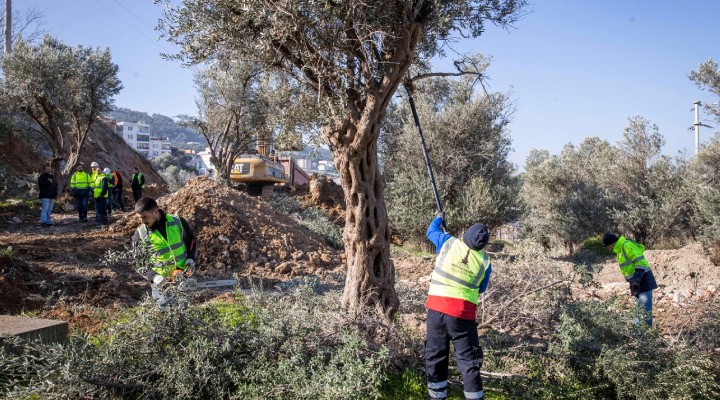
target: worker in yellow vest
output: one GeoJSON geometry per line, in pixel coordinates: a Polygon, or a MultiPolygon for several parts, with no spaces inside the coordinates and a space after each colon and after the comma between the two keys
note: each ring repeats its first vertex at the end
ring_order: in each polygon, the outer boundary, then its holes
{"type": "MultiPolygon", "coordinates": [[[[640,308],[644,309],[645,313],[645,320],[648,326],[651,326],[653,322],[652,313],[652,291],[658,288],[654,275],[650,269],[649,263],[645,258],[644,253],[645,247],[641,244],[628,239],[623,236],[619,237],[612,233],[606,233],[603,237],[603,245],[607,247],[616,257],[619,264],[620,271],[624,278],[629,284],[631,294],[640,308]]],[[[633,322],[638,326],[640,318],[636,318],[633,322]]]]}
{"type": "Polygon", "coordinates": [[[152,282],[152,296],[158,303],[161,309],[165,308],[167,300],[159,289],[170,281],[176,273],[189,272],[194,272],[195,267],[196,245],[194,235],[189,225],[185,219],[176,215],[169,214],[159,208],[155,200],[149,197],[141,197],[135,204],[135,211],[141,222],[133,237],[134,246],[147,245],[151,255],[152,267],[144,273],[145,278],[152,282]]]}
{"type": "Polygon", "coordinates": [[[428,297],[426,302],[427,314],[427,335],[424,353],[426,364],[428,394],[431,399],[446,399],[450,343],[454,345],[456,362],[463,378],[464,394],[466,399],[483,399],[483,385],[480,371],[483,361],[483,351],[480,346],[475,318],[479,294],[485,292],[488,286],[492,269],[489,257],[482,250],[489,241],[489,231],[486,225],[477,223],[468,228],[459,239],[441,230],[445,213],[439,211],[425,234],[435,246],[438,254],[431,277],[428,297]]]}
{"type": "Polygon", "coordinates": [[[93,175],[95,178],[93,182],[93,198],[95,206],[96,215],[95,216],[95,221],[104,225],[108,225],[107,205],[107,201],[109,194],[109,190],[110,190],[108,182],[107,173],[109,173],[109,168],[105,168],[103,172],[94,173],[93,175]]]}
{"type": "Polygon", "coordinates": [[[99,223],[99,211],[98,206],[94,199],[94,185],[96,180],[98,176],[101,172],[98,162],[93,161],[90,166],[91,167],[90,178],[91,183],[89,189],[89,199],[91,199],[95,210],[95,221],[99,223]]]}
{"type": "Polygon", "coordinates": [[[71,177],[70,183],[71,189],[75,198],[76,208],[78,212],[79,222],[87,222],[87,217],[88,199],[92,182],[91,177],[88,173],[84,171],[84,165],[80,163],[76,166],[76,170],[71,177]]]}

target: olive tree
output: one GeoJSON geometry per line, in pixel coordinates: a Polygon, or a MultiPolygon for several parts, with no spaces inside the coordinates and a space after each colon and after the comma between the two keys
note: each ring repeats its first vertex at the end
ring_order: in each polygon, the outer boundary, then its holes
{"type": "Polygon", "coordinates": [[[533,151],[527,161],[523,178],[522,199],[525,206],[524,227],[525,233],[547,244],[562,244],[571,250],[588,237],[610,230],[627,235],[636,240],[652,245],[668,240],[676,241],[690,234],[692,195],[686,175],[687,166],[683,159],[675,160],[661,153],[664,140],[657,127],[644,118],[637,116],[631,118],[620,142],[614,146],[598,138],[587,138],[577,147],[567,144],[559,156],[551,156],[548,152],[533,151]]]}
{"type": "Polygon", "coordinates": [[[612,191],[620,196],[622,203],[614,208],[614,218],[618,229],[639,241],[653,244],[665,239],[682,237],[688,232],[690,206],[692,198],[686,187],[687,182],[683,177],[684,164],[673,161],[669,156],[661,154],[665,141],[660,133],[658,127],[642,116],[629,117],[629,124],[623,132],[623,138],[618,144],[619,156],[606,172],[612,176],[612,191]]]}
{"type": "MultiPolygon", "coordinates": [[[[708,143],[703,146],[699,154],[693,161],[690,168],[692,172],[691,177],[692,191],[695,195],[693,205],[693,224],[695,228],[706,241],[720,242],[720,135],[716,134],[708,143]]],[[[696,71],[692,71],[689,75],[689,79],[697,84],[700,89],[711,91],[720,101],[720,69],[715,61],[709,59],[700,65],[696,71]]],[[[720,123],[720,105],[716,102],[712,104],[704,104],[705,110],[715,117],[716,122],[720,123]]]]}
{"type": "Polygon", "coordinates": [[[720,244],[720,134],[716,134],[708,143],[703,146],[702,150],[690,165],[691,177],[690,181],[691,187],[690,191],[694,193],[693,204],[693,228],[704,240],[720,244]]]}
{"type": "Polygon", "coordinates": [[[18,39],[13,52],[2,58],[3,75],[0,85],[2,100],[8,107],[18,111],[21,116],[30,120],[32,127],[39,130],[46,138],[52,153],[51,164],[59,192],[63,192],[71,174],[80,158],[83,146],[91,130],[98,122],[98,118],[102,113],[110,110],[114,96],[123,88],[117,76],[118,68],[112,61],[109,49],[94,49],[81,46],[71,47],[52,37],[46,35],[41,43],[34,45],[18,39]]]}
{"type": "Polygon", "coordinates": [[[195,81],[198,92],[196,103],[198,110],[198,117],[180,116],[182,125],[195,129],[206,139],[210,151],[212,164],[216,166],[220,179],[228,185],[230,184],[230,175],[235,159],[250,148],[253,141],[257,136],[266,136],[268,128],[265,122],[267,106],[260,89],[261,85],[262,73],[257,64],[249,62],[218,61],[195,74],[195,81]]]}
{"type": "Polygon", "coordinates": [[[618,152],[606,141],[596,137],[588,137],[576,147],[570,144],[566,145],[559,155],[550,155],[547,151],[533,150],[527,159],[522,180],[521,199],[524,207],[523,224],[524,233],[547,246],[554,244],[561,244],[572,250],[575,244],[579,243],[589,236],[598,234],[613,227],[613,221],[610,209],[620,203],[619,199],[609,194],[606,189],[607,185],[612,182],[613,175],[610,169],[618,152]]]}
{"type": "MultiPolygon", "coordinates": [[[[715,61],[709,58],[708,60],[700,64],[697,70],[689,72],[688,78],[696,84],[701,89],[710,91],[712,93],[720,100],[720,69],[715,61]]],[[[720,103],[716,102],[712,104],[704,104],[705,109],[714,116],[716,121],[720,124],[720,103]]]]}
{"type": "Polygon", "coordinates": [[[322,110],[320,135],[333,154],[335,166],[339,173],[348,209],[343,236],[348,267],[343,303],[353,313],[367,306],[388,317],[393,315],[400,303],[394,288],[394,270],[389,251],[390,231],[388,225],[383,183],[378,166],[377,141],[386,109],[399,85],[414,62],[425,61],[442,52],[442,44],[459,36],[474,37],[480,36],[488,22],[503,26],[516,21],[525,5],[526,0],[458,0],[448,1],[312,0],[186,0],[174,7],[169,2],[160,28],[170,40],[182,48],[179,58],[188,63],[200,63],[212,58],[232,57],[256,60],[268,69],[282,73],[315,95],[317,107],[322,110]]]}
{"type": "MultiPolygon", "coordinates": [[[[508,127],[514,110],[507,94],[476,92],[470,79],[452,80],[445,78],[435,78],[418,84],[414,98],[433,167],[438,189],[451,231],[462,229],[473,223],[480,221],[492,227],[514,219],[517,209],[516,199],[518,186],[514,175],[514,167],[507,159],[511,144],[508,127]]],[[[434,200],[415,124],[407,100],[402,100],[392,111],[398,117],[389,119],[383,130],[384,158],[389,214],[396,231],[415,239],[423,237],[434,206],[434,200]]]]}

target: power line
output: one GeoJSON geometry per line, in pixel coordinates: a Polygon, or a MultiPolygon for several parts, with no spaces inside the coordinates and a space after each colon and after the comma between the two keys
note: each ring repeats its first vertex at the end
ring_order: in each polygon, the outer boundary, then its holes
{"type": "Polygon", "coordinates": [[[124,23],[140,34],[148,40],[150,41],[162,49],[162,46],[155,40],[146,35],[146,34],[136,27],[123,18],[105,5],[99,0],[95,0],[96,4],[97,3],[124,23]]]}
{"type": "Polygon", "coordinates": [[[113,0],[113,3],[114,2],[126,11],[131,14],[137,19],[141,22],[149,26],[154,29],[153,24],[149,22],[140,16],[117,0],[113,0]]]}

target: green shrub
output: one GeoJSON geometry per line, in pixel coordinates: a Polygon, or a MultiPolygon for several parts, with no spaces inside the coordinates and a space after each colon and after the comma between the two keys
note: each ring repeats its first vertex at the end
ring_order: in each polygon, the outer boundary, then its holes
{"type": "Polygon", "coordinates": [[[605,257],[610,256],[613,254],[607,247],[602,245],[602,239],[599,237],[590,237],[583,241],[583,248],[591,252],[600,257],[605,257]]]}
{"type": "Polygon", "coordinates": [[[320,209],[310,207],[302,210],[300,204],[293,198],[289,196],[277,196],[270,199],[269,204],[275,209],[288,215],[296,216],[300,224],[321,235],[329,245],[336,249],[344,249],[341,230],[337,225],[333,223],[326,212],[320,209]]]}
{"type": "Polygon", "coordinates": [[[655,399],[716,398],[720,395],[720,385],[717,381],[720,365],[717,360],[695,349],[683,346],[669,347],[660,339],[658,331],[642,325],[638,327],[628,322],[628,316],[619,312],[616,306],[609,302],[580,302],[566,304],[554,332],[550,337],[548,350],[535,365],[536,371],[543,381],[543,385],[535,389],[537,397],[578,398],[622,398],[655,399]]]}
{"type": "Polygon", "coordinates": [[[273,208],[285,214],[289,215],[301,213],[300,212],[301,209],[299,204],[293,197],[282,195],[272,197],[269,201],[269,205],[273,208]]]}
{"type": "Polygon", "coordinates": [[[321,235],[329,245],[336,249],[344,249],[342,233],[339,227],[333,223],[324,211],[314,208],[307,208],[300,213],[300,224],[321,235]]]}
{"type": "MultiPolygon", "coordinates": [[[[123,318],[97,337],[75,336],[66,344],[45,345],[10,339],[16,351],[0,350],[0,397],[57,399],[74,398],[110,399],[121,398],[191,398],[298,399],[379,398],[390,356],[390,348],[373,339],[372,332],[387,331],[383,324],[368,317],[347,320],[339,308],[339,291],[318,295],[313,287],[300,286],[291,294],[282,296],[260,293],[238,298],[234,303],[213,303],[181,310],[172,308],[160,313],[153,304],[146,303],[132,311],[133,318],[123,318]]],[[[397,332],[385,332],[391,341],[400,336],[397,332]]]]}

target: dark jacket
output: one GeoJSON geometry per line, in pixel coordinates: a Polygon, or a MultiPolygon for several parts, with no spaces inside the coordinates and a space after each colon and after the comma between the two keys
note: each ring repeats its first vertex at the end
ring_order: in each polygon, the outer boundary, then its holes
{"type": "Polygon", "coordinates": [[[131,188],[136,189],[141,189],[145,183],[145,179],[144,174],[140,173],[136,173],[131,176],[131,188]]]}
{"type": "Polygon", "coordinates": [[[110,181],[110,185],[114,187],[119,190],[124,188],[123,187],[123,180],[121,175],[119,171],[113,171],[113,172],[109,177],[110,181]]]}
{"type": "Polygon", "coordinates": [[[55,183],[54,178],[50,173],[43,172],[38,178],[39,194],[39,198],[53,199],[57,197],[57,187],[55,183]]]}

